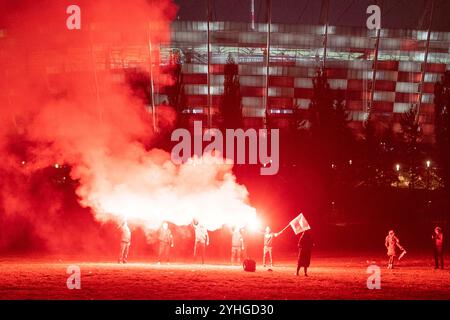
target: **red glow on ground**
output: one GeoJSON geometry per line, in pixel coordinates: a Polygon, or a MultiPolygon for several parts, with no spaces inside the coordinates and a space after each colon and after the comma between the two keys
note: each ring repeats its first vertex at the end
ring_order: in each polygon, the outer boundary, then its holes
{"type": "Polygon", "coordinates": [[[450,299],[450,286],[449,270],[433,270],[431,260],[426,257],[416,257],[405,262],[392,271],[384,269],[385,257],[380,256],[377,260],[382,269],[380,290],[368,290],[366,284],[368,275],[366,273],[367,263],[361,256],[347,256],[345,257],[313,257],[313,263],[309,271],[309,277],[295,276],[295,259],[284,259],[275,265],[273,273],[259,267],[255,273],[243,272],[241,267],[216,264],[200,265],[189,263],[184,264],[160,265],[143,261],[122,265],[112,262],[83,262],[79,260],[55,261],[13,259],[3,260],[0,272],[0,296],[4,299],[264,299],[450,299]],[[81,290],[67,290],[66,285],[66,267],[73,264],[81,267],[81,290]]]}

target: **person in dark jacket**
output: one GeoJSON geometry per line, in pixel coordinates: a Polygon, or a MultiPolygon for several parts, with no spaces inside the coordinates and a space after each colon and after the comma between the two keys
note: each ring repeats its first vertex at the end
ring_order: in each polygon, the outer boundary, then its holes
{"type": "Polygon", "coordinates": [[[158,263],[159,265],[163,260],[167,263],[169,263],[170,257],[170,249],[174,246],[172,233],[168,226],[167,222],[162,223],[162,227],[159,232],[159,236],[158,238],[159,242],[159,246],[158,263]]]}
{"type": "Polygon", "coordinates": [[[304,273],[306,277],[307,275],[308,277],[307,270],[310,265],[310,263],[312,248],[314,245],[312,237],[309,231],[304,231],[301,236],[299,240],[298,246],[299,248],[298,261],[296,274],[298,277],[301,267],[305,268],[304,269],[304,273]]]}
{"type": "Polygon", "coordinates": [[[433,233],[432,237],[434,248],[435,268],[436,269],[440,268],[439,267],[444,270],[444,238],[442,230],[439,226],[434,229],[434,235],[433,233]]]}

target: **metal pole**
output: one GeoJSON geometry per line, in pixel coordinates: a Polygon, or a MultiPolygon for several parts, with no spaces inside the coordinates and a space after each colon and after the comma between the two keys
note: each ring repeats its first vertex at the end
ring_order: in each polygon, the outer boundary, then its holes
{"type": "Polygon", "coordinates": [[[158,131],[156,117],[156,109],[154,101],[154,86],[153,71],[152,50],[151,32],[150,27],[150,23],[149,25],[149,30],[148,28],[149,33],[148,38],[149,49],[150,79],[150,91],[151,99],[152,119],[153,129],[156,133],[158,131]]]}
{"type": "MultiPolygon", "coordinates": [[[[368,107],[368,115],[367,119],[369,120],[372,111],[374,96],[377,69],[378,57],[380,39],[380,35],[381,27],[380,25],[380,29],[377,29],[376,38],[375,50],[374,61],[372,71],[373,71],[372,78],[372,83],[370,95],[370,104],[368,107]]],[[[381,10],[382,12],[383,6],[383,2],[382,0],[380,2],[381,10]]]]}
{"type": "Polygon", "coordinates": [[[329,24],[329,1],[327,0],[325,0],[325,7],[326,5],[325,12],[326,10],[325,17],[325,30],[323,42],[324,50],[323,62],[322,67],[324,69],[326,65],[327,47],[328,26],[329,24]]]}
{"type": "Polygon", "coordinates": [[[372,77],[372,82],[370,94],[370,103],[368,107],[368,120],[372,111],[374,96],[377,69],[378,55],[380,38],[380,29],[378,29],[377,32],[377,37],[376,41],[375,50],[374,61],[372,71],[373,72],[372,77]]]}
{"type": "Polygon", "coordinates": [[[254,1],[256,0],[251,0],[251,22],[252,30],[256,29],[255,28],[255,14],[254,1]]]}
{"type": "Polygon", "coordinates": [[[211,128],[212,122],[211,98],[210,85],[210,0],[207,0],[207,94],[208,116],[208,120],[207,118],[208,127],[211,128]]]}
{"type": "Polygon", "coordinates": [[[94,79],[96,95],[96,98],[98,113],[100,123],[102,122],[103,118],[103,113],[100,96],[99,87],[98,77],[96,67],[95,59],[94,55],[92,38],[91,33],[91,26],[89,26],[88,33],[89,34],[90,52],[91,61],[94,75],[94,79]]]}
{"type": "Polygon", "coordinates": [[[271,24],[271,0],[267,0],[268,8],[267,30],[267,35],[266,56],[266,78],[265,99],[265,113],[263,125],[265,129],[266,125],[267,127],[267,119],[269,111],[269,98],[268,100],[269,94],[269,73],[270,51],[270,46],[271,24]]]}
{"type": "Polygon", "coordinates": [[[424,61],[421,74],[421,79],[419,91],[419,99],[418,106],[416,112],[416,120],[418,123],[419,119],[419,114],[422,102],[423,89],[424,81],[424,77],[426,70],[428,59],[429,48],[432,23],[433,16],[434,10],[434,5],[435,1],[434,0],[430,0],[431,2],[430,18],[429,20],[427,33],[426,48],[424,59],[424,61]]]}

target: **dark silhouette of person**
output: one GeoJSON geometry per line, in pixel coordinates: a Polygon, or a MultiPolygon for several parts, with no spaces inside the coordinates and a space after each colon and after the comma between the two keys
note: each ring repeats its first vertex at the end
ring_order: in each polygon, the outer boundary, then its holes
{"type": "Polygon", "coordinates": [[[304,231],[301,236],[298,244],[299,250],[297,268],[297,269],[296,273],[297,277],[302,266],[304,269],[304,275],[308,277],[307,270],[310,265],[311,256],[312,248],[314,244],[312,237],[309,231],[304,231]]]}
{"type": "Polygon", "coordinates": [[[435,269],[439,268],[444,269],[444,236],[441,228],[437,226],[434,230],[434,235],[433,233],[432,237],[434,248],[435,269]]]}

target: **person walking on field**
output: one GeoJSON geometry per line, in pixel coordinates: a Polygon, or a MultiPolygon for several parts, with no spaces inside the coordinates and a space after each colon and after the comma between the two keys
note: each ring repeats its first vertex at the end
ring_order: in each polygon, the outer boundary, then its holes
{"type": "Polygon", "coordinates": [[[310,265],[311,256],[312,248],[314,245],[312,237],[309,231],[304,231],[301,236],[299,240],[298,246],[299,248],[298,260],[296,274],[297,277],[302,266],[304,269],[304,275],[308,277],[307,270],[310,265]]]}
{"type": "Polygon", "coordinates": [[[434,230],[434,235],[433,233],[432,237],[434,248],[435,269],[439,268],[444,269],[444,236],[441,228],[437,226],[434,230]]]}
{"type": "Polygon", "coordinates": [[[128,256],[130,244],[131,242],[131,232],[129,228],[126,220],[125,219],[120,227],[121,235],[121,242],[119,259],[118,263],[127,263],[128,256]]]}
{"type": "Polygon", "coordinates": [[[406,250],[400,245],[400,241],[399,240],[396,236],[393,230],[390,230],[388,234],[385,239],[385,246],[387,249],[387,254],[389,258],[388,267],[388,269],[393,269],[394,267],[394,261],[397,254],[397,248],[399,248],[402,252],[402,253],[399,258],[399,261],[406,252],[406,250]]]}
{"type": "Polygon", "coordinates": [[[161,230],[160,228],[159,237],[159,247],[158,264],[160,264],[163,260],[167,263],[169,263],[170,259],[170,251],[173,246],[174,246],[172,233],[168,226],[168,222],[163,222],[161,230]]]}
{"type": "Polygon", "coordinates": [[[233,229],[232,238],[231,260],[231,265],[232,265],[236,262],[240,265],[242,253],[244,249],[244,243],[242,235],[239,228],[237,227],[236,227],[233,229]]]}

